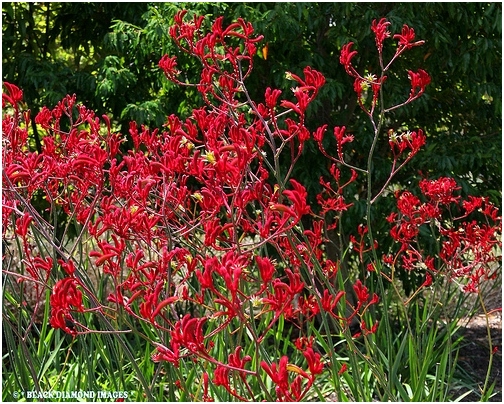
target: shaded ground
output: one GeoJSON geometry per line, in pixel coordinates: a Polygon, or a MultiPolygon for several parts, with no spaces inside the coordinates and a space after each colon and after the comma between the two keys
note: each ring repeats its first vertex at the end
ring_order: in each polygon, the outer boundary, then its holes
{"type": "MultiPolygon", "coordinates": [[[[459,353],[459,363],[466,372],[473,378],[479,382],[479,388],[483,387],[483,383],[486,377],[489,361],[490,353],[487,330],[486,320],[484,315],[477,315],[472,318],[460,329],[465,338],[459,353]]],[[[496,382],[494,393],[496,394],[488,401],[495,402],[502,402],[502,311],[495,311],[488,315],[493,347],[497,347],[498,351],[493,356],[493,361],[489,383],[496,382]]],[[[479,397],[475,394],[471,394],[462,401],[479,401],[479,397]]]]}

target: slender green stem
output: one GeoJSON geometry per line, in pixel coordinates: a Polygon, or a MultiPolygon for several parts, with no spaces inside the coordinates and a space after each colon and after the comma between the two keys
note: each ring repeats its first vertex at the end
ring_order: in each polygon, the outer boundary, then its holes
{"type": "Polygon", "coordinates": [[[485,317],[487,336],[489,347],[489,361],[485,379],[483,388],[481,394],[483,395],[486,393],[491,374],[493,359],[493,347],[492,342],[491,331],[489,321],[488,311],[486,310],[486,306],[483,300],[481,292],[478,292],[478,296],[479,302],[485,317]]]}

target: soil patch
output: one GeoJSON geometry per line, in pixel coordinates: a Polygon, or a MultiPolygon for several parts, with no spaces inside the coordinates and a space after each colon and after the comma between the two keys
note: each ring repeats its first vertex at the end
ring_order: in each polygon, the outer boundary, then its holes
{"type": "MultiPolygon", "coordinates": [[[[490,351],[486,319],[484,315],[475,315],[462,325],[460,332],[465,337],[459,352],[459,364],[478,384],[478,388],[482,388],[487,374],[490,356],[490,351]]],[[[493,311],[488,315],[488,319],[493,347],[497,348],[497,352],[493,354],[492,362],[492,367],[489,381],[489,385],[495,381],[494,395],[490,398],[489,402],[502,402],[502,311],[493,311]]],[[[475,392],[466,397],[463,401],[479,401],[479,397],[475,392]]]]}

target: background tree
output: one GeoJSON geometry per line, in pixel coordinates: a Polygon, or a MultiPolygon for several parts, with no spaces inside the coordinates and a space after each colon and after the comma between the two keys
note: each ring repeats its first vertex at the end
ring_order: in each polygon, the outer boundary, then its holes
{"type": "MultiPolygon", "coordinates": [[[[99,112],[120,115],[121,107],[110,101],[125,95],[123,83],[132,78],[133,73],[112,65],[104,39],[110,28],[113,19],[121,19],[132,23],[141,22],[141,16],[148,6],[144,3],[128,3],[127,8],[117,3],[16,3],[2,3],[2,76],[3,80],[15,83],[24,91],[25,100],[34,117],[43,105],[53,106],[67,94],[78,94],[79,100],[99,112]],[[116,85],[113,98],[105,90],[107,77],[115,73],[114,81],[116,85]]],[[[33,123],[32,132],[36,147],[40,149],[40,141],[36,125],[33,123]]],[[[148,88],[143,88],[143,93],[135,95],[145,97],[149,94],[148,88]]]]}

